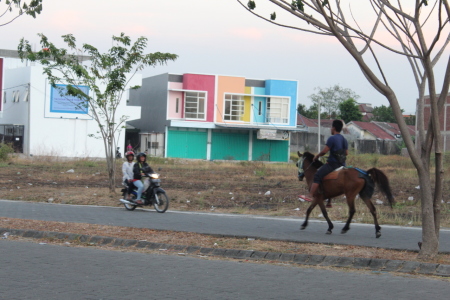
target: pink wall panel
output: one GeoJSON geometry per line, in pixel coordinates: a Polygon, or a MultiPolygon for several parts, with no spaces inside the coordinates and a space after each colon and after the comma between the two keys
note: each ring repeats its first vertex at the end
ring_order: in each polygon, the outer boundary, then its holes
{"type": "Polygon", "coordinates": [[[207,107],[206,112],[207,110],[206,122],[214,122],[214,108],[215,86],[215,75],[185,74],[183,76],[183,89],[192,90],[207,91],[207,107]]]}

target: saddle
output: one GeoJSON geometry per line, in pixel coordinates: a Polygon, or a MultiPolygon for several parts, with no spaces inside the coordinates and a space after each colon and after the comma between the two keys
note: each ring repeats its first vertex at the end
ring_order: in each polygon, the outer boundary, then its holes
{"type": "Polygon", "coordinates": [[[336,169],[330,173],[326,175],[323,179],[324,180],[336,180],[340,172],[341,171],[345,168],[343,167],[343,166],[336,169]]]}

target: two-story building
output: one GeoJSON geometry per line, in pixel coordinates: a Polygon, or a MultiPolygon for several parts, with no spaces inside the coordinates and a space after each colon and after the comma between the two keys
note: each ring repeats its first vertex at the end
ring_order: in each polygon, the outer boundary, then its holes
{"type": "Polygon", "coordinates": [[[289,161],[289,133],[296,129],[297,81],[272,79],[264,80],[248,79],[243,77],[215,75],[193,74],[188,73],[180,75],[167,73],[143,79],[141,88],[131,92],[129,105],[141,106],[141,119],[128,122],[128,125],[140,130],[140,150],[156,156],[213,160],[242,160],[289,161]]]}

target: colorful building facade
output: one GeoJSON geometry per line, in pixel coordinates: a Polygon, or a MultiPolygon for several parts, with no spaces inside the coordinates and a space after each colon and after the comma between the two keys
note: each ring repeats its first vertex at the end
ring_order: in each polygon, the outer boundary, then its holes
{"type": "Polygon", "coordinates": [[[131,94],[130,105],[141,106],[141,119],[129,122],[131,126],[140,129],[140,149],[159,156],[214,160],[242,160],[289,161],[289,132],[296,129],[297,81],[289,80],[257,80],[231,76],[195,74],[163,74],[143,79],[142,87],[131,94]],[[159,135],[159,141],[154,137],[159,135]]]}

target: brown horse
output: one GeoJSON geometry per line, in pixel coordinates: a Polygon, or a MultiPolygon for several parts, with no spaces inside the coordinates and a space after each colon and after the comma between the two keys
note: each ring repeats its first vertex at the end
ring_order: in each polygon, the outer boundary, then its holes
{"type": "MultiPolygon", "coordinates": [[[[344,234],[350,229],[350,223],[355,212],[355,199],[358,193],[369,209],[374,219],[376,238],[381,236],[381,228],[378,224],[375,207],[371,201],[375,184],[385,196],[392,208],[394,200],[391,191],[388,178],[381,170],[374,168],[366,170],[368,183],[357,169],[351,168],[345,168],[338,171],[335,171],[329,174],[324,178],[307,211],[305,220],[300,229],[302,230],[307,227],[309,215],[316,205],[319,205],[323,215],[327,222],[329,227],[326,233],[331,234],[334,227],[328,216],[323,199],[330,199],[344,194],[346,198],[349,209],[349,216],[345,225],[341,232],[344,234]]],[[[308,187],[309,189],[313,182],[313,178],[316,172],[323,164],[321,161],[313,161],[314,155],[308,152],[302,154],[298,151],[299,160],[298,167],[302,165],[308,187]]]]}

